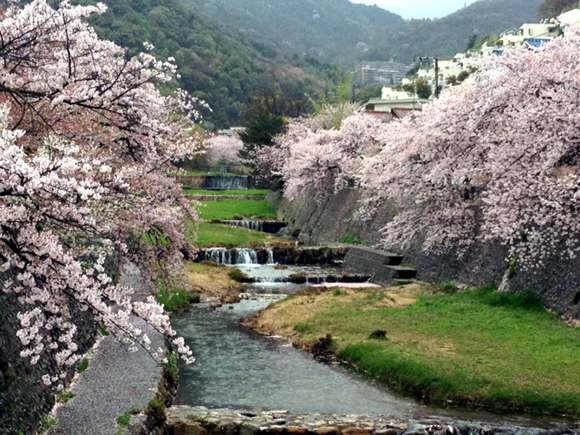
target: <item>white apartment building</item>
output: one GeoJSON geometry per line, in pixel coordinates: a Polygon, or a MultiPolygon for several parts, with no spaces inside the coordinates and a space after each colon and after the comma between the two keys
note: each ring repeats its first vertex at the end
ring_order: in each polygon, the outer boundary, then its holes
{"type": "MultiPolygon", "coordinates": [[[[507,49],[514,49],[523,45],[533,48],[541,46],[562,33],[561,29],[558,23],[551,21],[539,23],[527,23],[516,29],[510,29],[502,33],[497,41],[492,44],[484,44],[480,50],[457,54],[449,59],[437,59],[437,79],[436,81],[435,59],[423,60],[420,68],[412,79],[405,77],[402,81],[402,85],[414,84],[417,79],[422,78],[434,91],[436,82],[442,90],[447,86],[450,79],[459,77],[462,73],[470,75],[464,80],[468,82],[476,79],[474,72],[483,66],[488,56],[495,55],[501,55],[507,49]]],[[[371,99],[366,105],[366,111],[390,111],[394,106],[413,110],[419,109],[427,100],[421,100],[415,95],[389,87],[383,87],[381,98],[371,99]]],[[[433,93],[431,98],[435,98],[433,93]]]]}

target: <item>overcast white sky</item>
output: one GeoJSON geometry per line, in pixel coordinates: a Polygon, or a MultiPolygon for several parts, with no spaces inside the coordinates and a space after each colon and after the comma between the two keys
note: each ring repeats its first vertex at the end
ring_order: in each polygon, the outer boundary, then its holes
{"type": "Polygon", "coordinates": [[[363,3],[369,5],[375,4],[378,6],[400,15],[405,19],[414,18],[438,18],[449,14],[461,8],[474,2],[476,0],[350,0],[355,3],[363,3]]]}

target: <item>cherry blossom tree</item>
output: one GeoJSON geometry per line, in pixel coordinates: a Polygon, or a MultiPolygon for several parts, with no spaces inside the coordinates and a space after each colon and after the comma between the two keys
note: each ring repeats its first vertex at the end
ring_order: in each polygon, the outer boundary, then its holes
{"type": "Polygon", "coordinates": [[[460,85],[447,90],[417,116],[385,124],[368,124],[358,115],[345,121],[339,131],[313,131],[302,125],[291,126],[287,135],[279,140],[278,158],[285,158],[273,169],[283,175],[287,198],[292,199],[308,186],[329,192],[343,187],[346,176],[363,190],[361,216],[369,217],[380,210],[385,201],[398,206],[398,213],[384,229],[382,243],[388,248],[419,246],[427,252],[465,254],[476,243],[494,240],[505,244],[509,251],[508,261],[529,269],[542,268],[547,257],[556,254],[574,258],[580,249],[579,139],[580,123],[577,106],[580,95],[580,67],[576,60],[580,54],[580,38],[577,27],[570,24],[564,36],[537,50],[525,48],[508,52],[490,61],[474,83],[460,85]]]}
{"type": "MultiPolygon", "coordinates": [[[[132,315],[140,316],[156,329],[171,338],[183,357],[191,362],[191,352],[175,334],[161,306],[151,297],[144,301],[131,297],[131,289],[115,285],[105,268],[106,259],[112,255],[138,264],[149,282],[158,276],[170,284],[180,282],[183,255],[195,255],[189,239],[194,236],[192,224],[198,216],[183,196],[180,187],[165,174],[172,168],[171,162],[193,155],[198,147],[199,139],[193,130],[197,102],[181,90],[174,97],[161,96],[155,85],[173,80],[176,68],[172,60],[159,61],[146,52],[129,59],[124,49],[100,38],[83,20],[91,14],[104,12],[105,6],[72,6],[65,0],[57,10],[50,7],[45,0],[36,0],[24,7],[8,6],[0,15],[0,286],[5,294],[15,296],[21,309],[19,316],[21,328],[17,335],[23,346],[22,356],[29,357],[34,365],[41,358],[52,356],[63,372],[79,360],[75,338],[76,328],[71,317],[71,303],[86,311],[133,347],[141,346],[155,356],[160,356],[157,349],[151,349],[149,337],[129,321],[132,315]]],[[[43,378],[46,384],[58,383],[58,376],[43,378]]]]}
{"type": "Polygon", "coordinates": [[[572,30],[567,37],[558,39],[540,50],[521,50],[510,52],[490,63],[475,84],[458,86],[443,94],[439,100],[428,106],[415,121],[391,126],[392,131],[386,132],[383,150],[365,166],[364,186],[377,198],[398,198],[403,211],[385,228],[384,244],[400,246],[422,238],[423,247],[428,250],[465,252],[475,241],[495,239],[510,247],[510,261],[515,261],[527,268],[542,267],[544,259],[555,252],[574,258],[578,251],[578,197],[578,128],[580,119],[575,113],[580,85],[575,59],[580,54],[578,34],[572,30]]]}
{"type": "Polygon", "coordinates": [[[241,158],[239,157],[239,153],[242,149],[244,145],[242,141],[239,137],[233,136],[232,137],[219,135],[211,138],[207,141],[208,150],[207,151],[207,162],[213,167],[220,165],[241,165],[241,158]]]}
{"type": "Polygon", "coordinates": [[[382,121],[366,114],[355,114],[338,123],[343,126],[339,131],[333,128],[337,123],[337,113],[352,113],[351,109],[342,107],[338,109],[326,109],[319,117],[301,118],[293,121],[284,135],[276,140],[275,146],[262,150],[258,159],[261,173],[269,173],[275,176],[280,176],[284,181],[284,191],[287,198],[293,199],[308,187],[315,189],[319,201],[331,190],[335,192],[341,189],[358,185],[360,174],[360,165],[365,157],[375,154],[379,149],[376,134],[381,128],[382,121]]]}

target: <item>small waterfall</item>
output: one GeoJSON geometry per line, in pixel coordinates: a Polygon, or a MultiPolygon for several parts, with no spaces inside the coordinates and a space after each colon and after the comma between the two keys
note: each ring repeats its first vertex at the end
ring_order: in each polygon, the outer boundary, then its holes
{"type": "Polygon", "coordinates": [[[223,222],[227,224],[227,225],[239,227],[255,231],[263,232],[263,221],[253,220],[228,220],[223,222]]]}
{"type": "Polygon", "coordinates": [[[210,248],[205,251],[205,259],[214,262],[218,264],[229,265],[233,264],[232,261],[232,254],[231,250],[224,248],[210,248]]]}
{"type": "Polygon", "coordinates": [[[245,190],[249,189],[253,187],[254,182],[252,177],[244,176],[221,176],[217,175],[215,176],[207,176],[204,178],[203,187],[204,189],[213,190],[245,190]]]}
{"type": "Polygon", "coordinates": [[[272,249],[268,249],[267,251],[268,255],[268,259],[266,264],[269,265],[273,265],[275,264],[273,255],[273,251],[272,249]]]}
{"type": "Polygon", "coordinates": [[[247,228],[251,230],[256,231],[262,232],[263,230],[263,222],[261,221],[246,221],[248,224],[247,228]]]}
{"type": "Polygon", "coordinates": [[[236,249],[236,259],[235,264],[258,264],[257,253],[254,249],[236,249]]]}
{"type": "Polygon", "coordinates": [[[283,279],[279,278],[275,278],[271,277],[272,278],[264,277],[257,277],[259,278],[255,278],[255,283],[262,284],[272,284],[283,283],[288,282],[283,279]]]}

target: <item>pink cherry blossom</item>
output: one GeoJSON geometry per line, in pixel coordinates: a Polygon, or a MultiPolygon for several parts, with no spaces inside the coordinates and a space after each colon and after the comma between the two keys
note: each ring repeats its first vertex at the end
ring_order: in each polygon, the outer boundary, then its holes
{"type": "Polygon", "coordinates": [[[555,254],[573,258],[579,254],[580,207],[579,172],[580,90],[580,35],[578,26],[566,28],[566,34],[539,49],[521,48],[492,59],[474,83],[457,86],[444,91],[439,99],[425,106],[420,114],[403,120],[384,124],[359,114],[345,120],[339,130],[312,130],[305,121],[294,122],[274,148],[265,151],[259,156],[263,169],[283,178],[286,197],[291,200],[308,189],[314,189],[320,197],[346,187],[360,188],[362,193],[359,217],[370,218],[381,211],[387,201],[396,213],[383,230],[382,243],[387,248],[404,250],[411,246],[419,246],[426,251],[464,254],[476,243],[494,239],[508,246],[509,260],[529,269],[543,267],[546,257],[555,254]]]}
{"type": "MultiPolygon", "coordinates": [[[[80,358],[75,340],[77,329],[71,318],[70,302],[75,301],[80,310],[86,310],[127,343],[140,346],[153,354],[148,336],[131,324],[130,316],[138,315],[163,334],[172,338],[175,334],[163,309],[153,298],[143,301],[131,300],[131,289],[115,284],[105,269],[107,257],[131,261],[140,266],[149,285],[157,276],[174,285],[183,283],[182,263],[184,255],[195,255],[190,240],[196,235],[191,223],[197,221],[197,213],[183,195],[180,186],[165,174],[173,168],[172,163],[198,152],[200,138],[192,133],[194,121],[198,118],[195,99],[180,89],[175,97],[162,96],[156,88],[157,84],[172,80],[177,66],[171,61],[161,61],[146,52],[129,60],[124,49],[109,41],[101,40],[83,20],[91,14],[104,12],[106,6],[71,6],[67,1],[55,10],[43,0],[36,0],[23,7],[7,6],[0,16],[0,38],[3,42],[0,52],[0,290],[17,298],[21,328],[16,335],[22,345],[21,355],[35,363],[50,354],[61,368],[74,365],[80,358]]],[[[176,341],[180,354],[188,361],[192,360],[191,352],[182,341],[176,341]]],[[[47,376],[42,379],[46,385],[59,380],[47,376]]]]}

